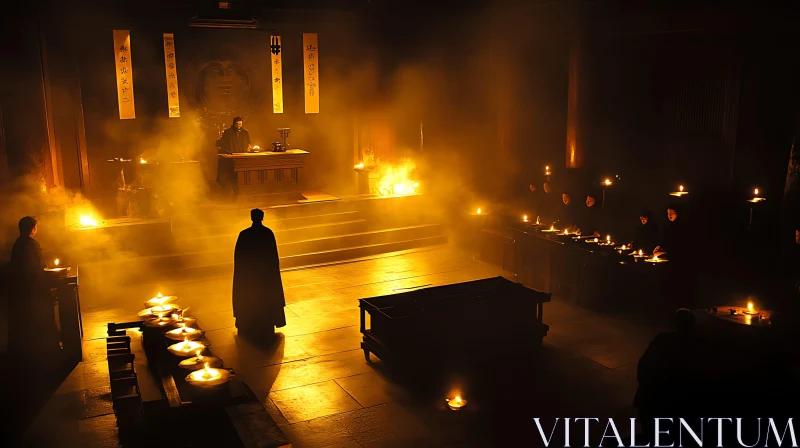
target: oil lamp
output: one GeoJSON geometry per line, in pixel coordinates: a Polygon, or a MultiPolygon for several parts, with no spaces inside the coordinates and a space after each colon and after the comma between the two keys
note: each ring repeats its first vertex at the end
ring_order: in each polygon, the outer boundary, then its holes
{"type": "Polygon", "coordinates": [[[187,327],[185,323],[180,323],[178,328],[173,329],[166,332],[165,335],[167,338],[180,341],[181,340],[191,340],[195,339],[203,334],[200,330],[192,327],[187,327]]]}
{"type": "Polygon", "coordinates": [[[203,387],[208,387],[226,383],[231,378],[231,373],[229,370],[214,368],[210,366],[208,362],[203,364],[203,368],[194,371],[187,375],[186,382],[193,385],[203,387]]]}
{"type": "Polygon", "coordinates": [[[646,262],[653,263],[659,263],[666,262],[667,260],[660,258],[656,255],[655,255],[651,258],[645,259],[646,262]]]}
{"type": "Polygon", "coordinates": [[[457,395],[452,399],[447,398],[446,401],[447,404],[450,409],[456,411],[461,410],[465,405],[466,407],[467,402],[464,398],[463,400],[459,395],[457,395]]]}
{"type": "Polygon", "coordinates": [[[748,200],[747,202],[756,203],[761,202],[766,200],[765,198],[761,197],[759,197],[759,190],[760,189],[756,188],[754,190],[754,197],[748,200]]]}
{"type": "Polygon", "coordinates": [[[178,298],[175,296],[164,296],[159,291],[156,296],[147,300],[145,303],[145,307],[150,308],[158,306],[162,306],[175,301],[178,298]]]}
{"type": "Polygon", "coordinates": [[[160,328],[167,327],[171,326],[175,324],[175,320],[171,317],[159,317],[152,319],[146,320],[144,323],[145,326],[153,328],[160,328]]]}
{"type": "Polygon", "coordinates": [[[188,358],[180,361],[179,366],[186,369],[193,370],[203,368],[207,363],[213,367],[222,367],[222,362],[219,358],[211,356],[202,356],[202,348],[196,352],[195,357],[188,358]]]}
{"type": "Polygon", "coordinates": [[[560,230],[555,228],[553,223],[549,229],[543,229],[542,232],[551,233],[559,232],[560,230]]]}
{"type": "Polygon", "coordinates": [[[672,196],[680,197],[688,194],[688,191],[685,191],[685,187],[683,185],[679,185],[678,189],[679,190],[674,192],[668,193],[672,196]]]}
{"type": "Polygon", "coordinates": [[[71,269],[68,267],[62,266],[60,265],[60,261],[57,257],[53,262],[52,266],[47,266],[44,270],[48,272],[61,272],[71,269]]]}
{"type": "Polygon", "coordinates": [[[176,343],[169,346],[168,350],[175,355],[183,357],[189,357],[196,353],[204,348],[204,344],[196,341],[191,341],[187,338],[184,338],[183,342],[176,343]]]}
{"type": "Polygon", "coordinates": [[[163,317],[169,315],[177,309],[177,305],[169,303],[166,303],[162,305],[156,305],[145,309],[139,312],[138,315],[140,317],[163,317]]]}

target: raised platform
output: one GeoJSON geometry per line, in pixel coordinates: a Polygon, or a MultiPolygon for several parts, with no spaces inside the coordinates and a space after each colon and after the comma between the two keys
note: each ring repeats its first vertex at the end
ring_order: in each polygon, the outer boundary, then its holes
{"type": "MultiPolygon", "coordinates": [[[[317,201],[261,207],[265,214],[264,224],[274,230],[278,242],[282,269],[343,261],[446,243],[445,231],[424,195],[387,197],[357,196],[339,199],[317,195],[317,201]]],[[[102,255],[92,252],[90,257],[79,260],[84,287],[105,295],[114,294],[114,289],[120,285],[139,283],[156,283],[166,279],[232,275],[233,251],[239,232],[250,225],[250,209],[259,204],[205,203],[176,214],[169,223],[169,232],[148,228],[156,223],[142,224],[140,237],[126,235],[119,244],[143,244],[136,250],[102,255]],[[167,240],[156,245],[152,244],[153,233],[166,234],[167,240]]]]}

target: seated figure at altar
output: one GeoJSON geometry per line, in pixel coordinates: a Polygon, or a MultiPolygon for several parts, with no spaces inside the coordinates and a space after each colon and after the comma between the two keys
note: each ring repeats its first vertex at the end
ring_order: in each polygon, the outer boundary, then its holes
{"type": "Polygon", "coordinates": [[[587,193],[585,200],[585,205],[581,210],[577,224],[583,235],[591,235],[600,236],[600,231],[603,227],[602,219],[603,220],[602,210],[596,204],[596,196],[592,193],[587,193]]]}
{"type": "Polygon", "coordinates": [[[250,138],[249,133],[243,126],[243,119],[240,117],[235,117],[232,126],[226,130],[224,132],[218,143],[218,147],[219,153],[231,154],[236,153],[242,153],[250,151],[253,147],[250,138]]]}
{"type": "Polygon", "coordinates": [[[280,264],[276,240],[272,230],[263,225],[264,213],[261,209],[252,209],[251,214],[252,226],[240,232],[234,251],[233,302],[233,311],[239,335],[253,341],[265,341],[274,335],[275,327],[282,327],[286,325],[284,310],[285,302],[280,271],[280,264]]]}
{"type": "Polygon", "coordinates": [[[650,254],[659,242],[660,236],[658,228],[653,219],[652,211],[648,210],[643,210],[639,217],[640,224],[636,226],[634,233],[634,238],[631,244],[631,248],[635,250],[642,250],[646,253],[650,254]]]}
{"type": "Polygon", "coordinates": [[[691,234],[686,227],[685,222],[685,218],[682,217],[677,204],[672,204],[668,206],[667,214],[669,222],[658,244],[654,249],[653,254],[660,256],[666,254],[668,259],[672,261],[686,261],[686,257],[689,247],[691,247],[691,234]]]}
{"type": "Polygon", "coordinates": [[[561,193],[561,199],[551,214],[559,229],[573,229],[577,222],[575,207],[572,203],[571,194],[567,190],[561,193]]]}
{"type": "Polygon", "coordinates": [[[38,231],[37,219],[27,215],[21,219],[18,224],[20,235],[13,246],[10,258],[11,292],[9,299],[9,315],[14,317],[9,322],[8,353],[15,359],[50,357],[58,350],[58,335],[54,317],[53,302],[49,297],[44,270],[45,266],[40,245],[34,238],[38,231]]]}

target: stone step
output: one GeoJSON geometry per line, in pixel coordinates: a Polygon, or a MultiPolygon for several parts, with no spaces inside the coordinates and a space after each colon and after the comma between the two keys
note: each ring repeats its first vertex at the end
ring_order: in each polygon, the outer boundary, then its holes
{"type": "MultiPolygon", "coordinates": [[[[221,222],[210,220],[205,217],[191,221],[174,218],[172,226],[177,238],[181,237],[177,234],[183,231],[198,232],[209,235],[230,233],[237,232],[251,225],[249,212],[221,222]]],[[[271,217],[264,220],[264,225],[274,230],[278,230],[305,227],[316,224],[324,224],[359,219],[359,211],[346,211],[340,212],[281,218],[271,217]]]]}
{"type": "MultiPolygon", "coordinates": [[[[353,247],[348,247],[327,251],[323,251],[292,256],[280,256],[281,268],[286,269],[316,265],[321,265],[343,261],[363,258],[387,253],[428,247],[447,243],[447,239],[444,235],[410,240],[398,241],[353,247]]],[[[179,281],[194,278],[204,278],[231,277],[233,273],[233,262],[184,268],[151,275],[136,282],[139,283],[155,283],[162,284],[168,281],[179,281]]]]}
{"type": "MultiPolygon", "coordinates": [[[[441,225],[421,225],[302,240],[280,244],[278,249],[281,259],[286,260],[292,266],[323,263],[330,257],[340,260],[350,258],[350,252],[366,252],[366,255],[356,255],[359,257],[371,255],[373,250],[377,253],[415,248],[414,241],[426,241],[430,239],[443,238],[444,231],[441,225]],[[393,248],[393,244],[404,246],[399,249],[393,248]]],[[[227,246],[217,246],[217,250],[194,252],[185,252],[156,256],[127,258],[83,264],[79,266],[82,285],[92,283],[120,283],[127,284],[144,281],[163,274],[169,275],[175,271],[195,269],[232,263],[235,239],[227,246]],[[113,281],[108,276],[113,274],[113,281]]]]}

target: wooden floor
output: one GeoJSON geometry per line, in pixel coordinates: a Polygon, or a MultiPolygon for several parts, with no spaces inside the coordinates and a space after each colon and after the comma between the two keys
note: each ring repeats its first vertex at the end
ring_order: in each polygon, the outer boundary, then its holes
{"type": "MultiPolygon", "coordinates": [[[[360,349],[358,299],[430,286],[442,285],[507,274],[450,245],[322,267],[284,271],[283,276],[287,302],[287,326],[281,329],[280,341],[270,348],[258,348],[237,337],[231,310],[231,279],[195,280],[160,286],[162,293],[178,295],[180,305],[191,307],[188,313],[196,316],[210,340],[214,354],[223,358],[263,401],[268,411],[297,447],[473,446],[469,420],[457,420],[438,403],[421,401],[390,379],[378,365],[367,364],[360,349]]],[[[550,333],[545,339],[546,377],[551,379],[541,405],[575,410],[576,416],[634,417],[631,405],[636,386],[635,373],[637,360],[658,329],[621,316],[598,315],[556,298],[544,306],[544,322],[550,325],[550,333]]],[[[110,307],[108,298],[82,297],[85,331],[84,360],[64,383],[31,428],[30,443],[54,443],[46,446],[117,446],[110,406],[105,404],[108,381],[105,371],[103,340],[106,322],[134,320],[145,299],[157,293],[149,288],[120,291],[110,307]]]]}

